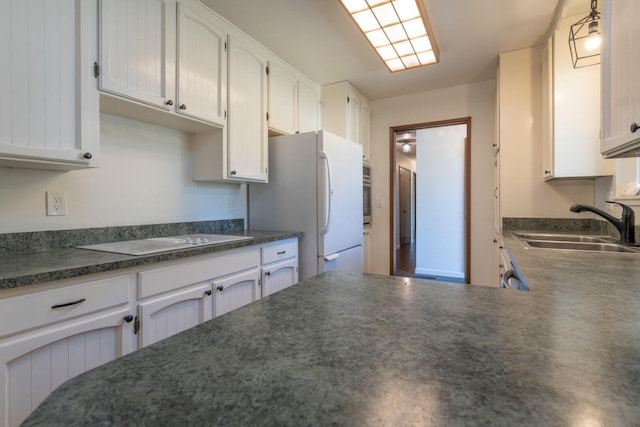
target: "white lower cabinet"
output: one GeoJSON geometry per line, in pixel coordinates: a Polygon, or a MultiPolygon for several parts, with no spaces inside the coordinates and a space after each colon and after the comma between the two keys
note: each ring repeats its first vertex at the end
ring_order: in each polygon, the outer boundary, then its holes
{"type": "Polygon", "coordinates": [[[214,317],[220,316],[255,301],[261,297],[260,284],[260,271],[257,267],[246,271],[222,278],[214,280],[213,284],[214,288],[214,317]]]}
{"type": "Polygon", "coordinates": [[[139,341],[141,347],[149,345],[195,326],[212,318],[211,289],[211,282],[175,291],[163,297],[153,299],[138,305],[138,318],[136,324],[136,328],[140,336],[139,341]]]}
{"type": "Polygon", "coordinates": [[[292,239],[267,245],[262,248],[262,268],[261,272],[262,294],[262,298],[279,291],[291,286],[297,283],[299,278],[298,259],[298,244],[297,239],[292,239]]]}
{"type": "Polygon", "coordinates": [[[13,321],[4,323],[0,335],[0,424],[4,426],[17,426],[58,386],[69,379],[128,353],[132,350],[131,337],[133,326],[128,294],[129,282],[127,275],[107,279],[0,299],[0,311],[3,317],[7,316],[13,321]]]}
{"type": "Polygon", "coordinates": [[[271,264],[262,268],[262,296],[265,297],[296,284],[298,281],[298,261],[296,257],[288,260],[271,264]]]}
{"type": "Polygon", "coordinates": [[[115,359],[137,349],[146,346],[197,325],[212,318],[229,312],[294,284],[298,281],[298,241],[294,238],[286,240],[231,250],[185,260],[165,262],[154,266],[91,276],[35,285],[32,292],[28,287],[0,291],[0,426],[17,426],[59,385],[79,374],[115,359]]]}

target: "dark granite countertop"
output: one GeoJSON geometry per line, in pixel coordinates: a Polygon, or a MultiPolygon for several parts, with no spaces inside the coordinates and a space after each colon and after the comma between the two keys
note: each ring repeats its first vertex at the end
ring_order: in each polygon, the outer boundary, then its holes
{"type": "Polygon", "coordinates": [[[0,256],[0,290],[25,286],[33,284],[132,267],[212,253],[248,246],[295,237],[300,237],[302,233],[281,231],[234,231],[227,234],[252,236],[253,239],[218,244],[171,251],[148,255],[135,256],[66,247],[38,252],[0,256]]]}
{"type": "Polygon", "coordinates": [[[639,425],[640,417],[640,255],[586,253],[525,248],[508,233],[504,236],[531,290],[521,291],[374,275],[333,272],[325,273],[76,377],[55,390],[26,421],[25,425],[472,425],[639,425]]]}

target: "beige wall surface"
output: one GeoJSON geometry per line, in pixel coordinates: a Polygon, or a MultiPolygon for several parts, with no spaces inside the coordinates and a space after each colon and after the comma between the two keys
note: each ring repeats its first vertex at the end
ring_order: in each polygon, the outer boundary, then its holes
{"type": "Polygon", "coordinates": [[[423,123],[470,116],[472,121],[471,164],[471,283],[489,285],[494,281],[493,242],[493,210],[494,168],[493,149],[495,124],[495,96],[496,82],[492,80],[483,82],[402,96],[372,101],[371,126],[371,158],[373,170],[373,197],[374,203],[372,223],[373,272],[381,274],[390,274],[390,209],[393,205],[390,192],[390,151],[389,128],[395,126],[423,123]],[[375,202],[381,196],[383,201],[383,207],[377,208],[375,202]]]}
{"type": "Polygon", "coordinates": [[[69,229],[210,220],[219,219],[244,218],[246,213],[246,191],[244,185],[193,182],[191,178],[191,155],[189,134],[175,130],[113,116],[101,114],[101,159],[99,168],[63,172],[23,169],[0,168],[0,233],[69,229]],[[46,216],[45,203],[45,191],[66,192],[66,216],[46,216]]]}

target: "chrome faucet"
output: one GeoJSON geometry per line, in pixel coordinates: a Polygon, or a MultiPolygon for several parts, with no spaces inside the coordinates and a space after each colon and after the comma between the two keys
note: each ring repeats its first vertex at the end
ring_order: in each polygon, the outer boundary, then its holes
{"type": "Polygon", "coordinates": [[[622,207],[622,216],[620,220],[603,211],[594,207],[588,205],[576,204],[571,207],[569,211],[578,213],[586,211],[592,212],[604,218],[616,227],[620,234],[620,242],[624,244],[631,245],[635,245],[635,217],[633,209],[626,205],[617,202],[605,201],[608,203],[616,204],[622,207]]]}

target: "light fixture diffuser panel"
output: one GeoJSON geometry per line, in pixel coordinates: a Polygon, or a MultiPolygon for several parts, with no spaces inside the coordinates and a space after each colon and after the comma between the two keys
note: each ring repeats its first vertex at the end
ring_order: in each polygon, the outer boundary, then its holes
{"type": "Polygon", "coordinates": [[[422,0],[340,0],[343,6],[377,53],[391,72],[437,63],[439,54],[422,0]]]}

